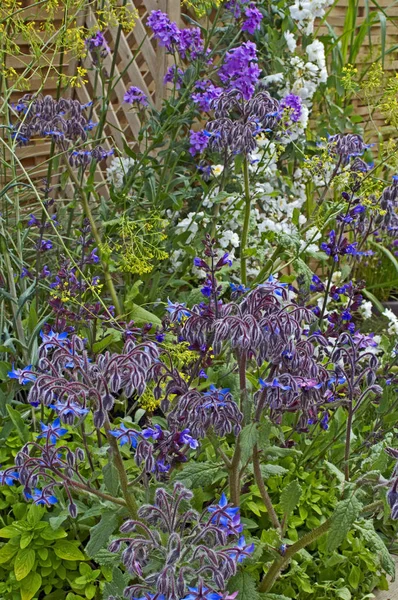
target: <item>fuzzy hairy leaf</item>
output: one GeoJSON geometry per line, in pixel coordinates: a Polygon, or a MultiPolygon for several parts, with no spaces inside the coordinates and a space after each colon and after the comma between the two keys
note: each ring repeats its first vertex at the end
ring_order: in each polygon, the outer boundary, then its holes
{"type": "Polygon", "coordinates": [[[229,580],[228,587],[229,591],[234,592],[238,591],[238,600],[260,600],[260,595],[257,589],[257,585],[255,580],[250,573],[244,571],[240,571],[234,576],[229,580]]]}
{"type": "Polygon", "coordinates": [[[348,498],[343,500],[338,503],[332,516],[332,523],[329,531],[327,543],[327,549],[331,552],[337,549],[344,540],[355,521],[358,518],[362,505],[355,495],[353,495],[348,498]]]}
{"type": "Polygon", "coordinates": [[[268,464],[262,464],[260,467],[261,473],[263,478],[268,478],[274,476],[280,476],[284,475],[288,473],[288,469],[279,465],[278,465],[270,463],[268,464]]]}
{"type": "Polygon", "coordinates": [[[181,470],[175,471],[173,479],[182,483],[192,489],[209,485],[220,479],[224,476],[225,471],[220,463],[206,462],[201,462],[199,463],[190,463],[181,470]]]}
{"type": "Polygon", "coordinates": [[[280,498],[280,503],[283,511],[285,515],[290,515],[294,510],[298,504],[300,500],[302,492],[302,489],[300,485],[297,480],[291,482],[282,490],[280,498]]]}
{"type": "Polygon", "coordinates": [[[262,600],[291,600],[291,598],[289,598],[283,595],[270,593],[265,593],[267,594],[260,594],[259,597],[262,600]]]}
{"type": "Polygon", "coordinates": [[[245,426],[242,430],[240,434],[241,456],[243,464],[249,459],[252,453],[254,447],[258,440],[258,432],[256,423],[252,423],[245,426]]]}
{"type": "Polygon", "coordinates": [[[380,565],[393,580],[395,579],[395,563],[390,554],[386,546],[375,530],[372,521],[366,521],[354,527],[360,532],[373,552],[378,555],[380,561],[380,565]]]}
{"type": "Polygon", "coordinates": [[[105,584],[103,594],[103,599],[108,600],[109,596],[123,597],[123,591],[127,584],[126,579],[122,572],[116,567],[114,567],[112,573],[112,581],[105,584]]]}
{"type": "Polygon", "coordinates": [[[102,516],[98,524],[93,527],[90,532],[90,539],[85,549],[86,553],[90,558],[94,558],[99,550],[103,548],[108,542],[110,537],[115,530],[118,522],[117,515],[114,511],[106,511],[102,516]]]}

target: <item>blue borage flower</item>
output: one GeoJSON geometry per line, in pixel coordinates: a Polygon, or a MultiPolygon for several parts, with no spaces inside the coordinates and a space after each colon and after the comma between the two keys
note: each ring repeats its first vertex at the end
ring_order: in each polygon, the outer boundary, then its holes
{"type": "Polygon", "coordinates": [[[227,535],[235,535],[243,531],[243,526],[240,521],[240,512],[239,507],[235,507],[228,503],[225,493],[223,493],[218,504],[210,506],[207,510],[213,515],[211,521],[226,530],[227,535]]]}
{"type": "Polygon", "coordinates": [[[37,437],[37,439],[45,439],[49,440],[51,444],[56,444],[57,439],[69,432],[66,428],[62,428],[59,416],[52,424],[46,425],[42,422],[40,423],[41,429],[41,433],[37,437]]]}
{"type": "Polygon", "coordinates": [[[35,487],[33,493],[27,492],[29,491],[24,491],[24,495],[26,499],[30,499],[33,500],[34,504],[39,505],[44,505],[48,507],[52,506],[58,502],[57,498],[53,495],[52,495],[50,491],[45,489],[41,490],[35,487]]]}
{"type": "Polygon", "coordinates": [[[16,482],[19,480],[19,473],[16,471],[11,471],[7,470],[9,471],[0,471],[0,485],[6,485],[11,486],[16,482]]]}
{"type": "Polygon", "coordinates": [[[120,428],[111,430],[109,432],[112,436],[116,437],[121,447],[122,446],[128,443],[134,448],[136,448],[139,440],[139,432],[133,429],[128,428],[121,422],[120,428]]]}
{"type": "Polygon", "coordinates": [[[166,311],[170,313],[172,317],[176,319],[179,323],[181,321],[182,317],[189,317],[191,313],[187,310],[185,308],[186,304],[184,303],[173,303],[168,297],[168,306],[166,307],[166,311]]]}
{"type": "Polygon", "coordinates": [[[56,345],[63,345],[64,340],[68,337],[68,333],[66,332],[59,333],[55,332],[51,329],[47,334],[42,329],[39,334],[43,341],[43,345],[44,343],[48,349],[56,347],[56,345]],[[57,342],[57,344],[54,344],[51,342],[57,342]]]}
{"type": "Polygon", "coordinates": [[[181,600],[222,600],[222,596],[218,593],[204,586],[202,581],[202,586],[200,583],[198,587],[187,587],[190,593],[181,600]]]}
{"type": "Polygon", "coordinates": [[[266,381],[260,378],[259,381],[261,387],[266,388],[278,388],[285,391],[293,389],[288,385],[284,385],[279,382],[278,378],[273,378],[272,382],[266,381]]]}
{"type": "Polygon", "coordinates": [[[7,373],[9,378],[13,379],[17,379],[21,385],[25,385],[32,382],[36,380],[36,376],[32,373],[31,374],[32,369],[32,365],[29,365],[20,369],[16,369],[12,364],[12,370],[7,373]]]}
{"type": "Polygon", "coordinates": [[[244,536],[241,536],[239,539],[237,544],[234,549],[228,552],[229,556],[235,560],[239,563],[243,562],[244,559],[254,552],[255,547],[253,543],[249,545],[246,545],[244,536]]]}
{"type": "Polygon", "coordinates": [[[72,424],[75,418],[81,418],[89,413],[89,409],[82,406],[77,403],[68,400],[64,402],[59,400],[54,404],[50,404],[49,407],[56,411],[64,423],[72,424]]]}

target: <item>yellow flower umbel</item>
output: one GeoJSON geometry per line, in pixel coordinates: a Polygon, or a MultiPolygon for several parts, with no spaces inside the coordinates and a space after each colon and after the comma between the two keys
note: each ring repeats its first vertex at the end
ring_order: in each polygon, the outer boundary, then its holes
{"type": "Polygon", "coordinates": [[[355,79],[358,72],[357,68],[350,64],[346,65],[348,66],[343,67],[342,72],[343,74],[341,80],[342,84],[344,88],[347,92],[355,93],[359,90],[359,86],[355,79]]]}
{"type": "Polygon", "coordinates": [[[155,399],[153,392],[154,384],[150,383],[147,387],[143,394],[138,398],[138,402],[139,406],[147,412],[152,413],[158,408],[160,404],[160,400],[155,399]]]}
{"type": "Polygon", "coordinates": [[[195,12],[197,16],[202,17],[206,15],[209,11],[215,8],[217,9],[222,4],[223,0],[183,0],[183,4],[187,6],[187,7],[195,12]]]}

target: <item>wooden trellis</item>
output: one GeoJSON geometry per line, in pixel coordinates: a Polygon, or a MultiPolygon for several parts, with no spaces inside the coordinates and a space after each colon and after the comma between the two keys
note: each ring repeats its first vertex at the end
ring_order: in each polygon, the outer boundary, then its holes
{"type": "MultiPolygon", "coordinates": [[[[131,145],[137,140],[140,124],[138,117],[122,99],[130,84],[142,89],[157,107],[160,106],[166,90],[163,79],[170,60],[165,51],[151,36],[146,24],[149,13],[153,10],[161,10],[168,13],[171,19],[181,25],[181,0],[127,0],[127,4],[137,9],[139,16],[134,29],[128,34],[121,32],[115,27],[111,27],[104,32],[112,54],[104,59],[104,68],[110,71],[114,60],[114,72],[117,82],[107,111],[107,124],[104,131],[105,137],[103,145],[108,148],[115,146],[122,150],[124,138],[131,145]],[[116,57],[114,50],[117,45],[116,57]]],[[[47,140],[38,140],[32,150],[32,144],[18,149],[18,156],[35,178],[45,176],[46,160],[49,154],[50,145],[47,140]]],[[[379,0],[379,9],[371,5],[368,10],[383,10],[392,20],[387,22],[387,49],[398,44],[398,3],[393,3],[389,0],[379,0]]],[[[88,83],[84,86],[67,90],[67,93],[72,94],[84,103],[89,102],[92,97],[102,95],[88,56],[84,65],[88,70],[88,83]]],[[[339,0],[328,16],[328,23],[333,26],[337,37],[342,33],[349,0],[339,0]]],[[[43,86],[43,78],[38,76],[31,79],[32,91],[42,89],[43,93],[55,95],[57,83],[57,74],[49,72],[43,86]]],[[[11,60],[7,66],[20,71],[29,61],[29,47],[25,40],[19,40],[22,52],[21,56],[11,60]]],[[[88,7],[79,14],[77,25],[83,25],[89,28],[96,28],[96,18],[92,8],[88,7]]],[[[44,9],[30,6],[34,0],[24,0],[24,19],[29,20],[40,20],[40,12],[44,9]]],[[[74,75],[78,62],[71,57],[66,57],[62,68],[64,72],[74,75]]],[[[371,40],[374,47],[381,46],[380,24],[375,23],[371,31],[371,40]]],[[[393,52],[388,57],[385,68],[393,74],[398,66],[397,52],[393,52]]],[[[365,62],[369,62],[369,38],[365,37],[360,57],[365,62]]],[[[369,109],[358,100],[355,104],[356,113],[362,115],[365,120],[369,109]]],[[[366,0],[360,0],[360,16],[357,24],[360,25],[366,15],[365,6],[366,0]]],[[[62,22],[62,13],[58,12],[54,16],[55,27],[62,22]]],[[[380,116],[376,115],[373,118],[377,126],[382,129],[383,123],[380,116]]],[[[55,57],[54,67],[59,67],[59,57],[55,57]]],[[[320,34],[327,33],[326,28],[322,28],[320,34]]],[[[97,118],[94,112],[93,121],[97,118]]]]}

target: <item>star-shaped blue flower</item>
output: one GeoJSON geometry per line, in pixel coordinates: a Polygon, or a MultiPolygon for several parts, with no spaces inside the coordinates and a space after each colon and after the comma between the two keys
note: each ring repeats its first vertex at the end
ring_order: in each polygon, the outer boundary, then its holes
{"type": "Polygon", "coordinates": [[[47,334],[42,331],[40,331],[40,336],[45,344],[46,344],[47,348],[54,348],[55,346],[56,345],[51,343],[52,341],[57,342],[62,346],[63,345],[63,341],[67,338],[68,334],[67,332],[59,333],[57,333],[52,330],[50,330],[48,334],[47,334]]]}
{"type": "Polygon", "coordinates": [[[17,379],[21,385],[24,385],[32,382],[36,380],[36,376],[32,373],[31,374],[32,369],[32,365],[29,365],[21,369],[15,369],[14,364],[12,366],[12,370],[8,372],[8,377],[13,379],[17,379]]]}
{"type": "Polygon", "coordinates": [[[127,428],[122,422],[120,428],[109,431],[112,436],[116,437],[121,447],[122,446],[128,443],[134,448],[136,448],[138,442],[139,436],[138,432],[132,429],[127,428]]]}
{"type": "Polygon", "coordinates": [[[38,435],[37,439],[46,438],[50,441],[51,444],[55,444],[57,440],[62,436],[68,433],[68,429],[61,427],[60,418],[57,418],[52,424],[46,425],[41,422],[40,424],[42,433],[38,435]]]}
{"type": "Polygon", "coordinates": [[[46,490],[41,490],[36,487],[31,495],[29,492],[24,492],[25,497],[28,499],[32,499],[36,505],[41,505],[50,506],[55,504],[58,502],[57,498],[50,493],[46,490]]]}

